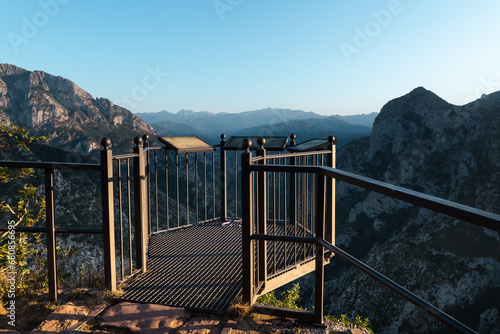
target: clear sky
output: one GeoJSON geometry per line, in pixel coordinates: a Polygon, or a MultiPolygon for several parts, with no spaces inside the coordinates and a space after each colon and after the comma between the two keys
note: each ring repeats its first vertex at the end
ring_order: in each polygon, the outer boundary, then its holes
{"type": "Polygon", "coordinates": [[[104,97],[135,112],[177,111],[181,109],[216,112],[239,112],[269,107],[299,109],[325,114],[350,114],[378,112],[387,101],[405,94],[419,86],[424,86],[449,102],[460,105],[477,98],[482,94],[500,90],[500,1],[496,0],[420,0],[343,1],[339,0],[187,0],[114,1],[79,0],[0,0],[0,62],[10,63],[31,70],[39,70],[68,78],[96,97],[104,97]]]}

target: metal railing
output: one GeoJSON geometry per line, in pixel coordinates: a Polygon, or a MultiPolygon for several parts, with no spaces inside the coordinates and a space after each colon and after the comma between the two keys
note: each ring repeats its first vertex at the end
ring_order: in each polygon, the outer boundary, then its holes
{"type": "MultiPolygon", "coordinates": [[[[299,245],[309,245],[314,248],[315,294],[314,312],[291,310],[259,305],[254,305],[257,311],[278,315],[306,319],[319,323],[323,323],[323,303],[324,267],[331,252],[404,298],[459,333],[475,333],[473,330],[396,283],[336,246],[334,240],[335,225],[334,202],[330,196],[335,180],[341,181],[376,192],[493,230],[500,231],[500,215],[473,208],[463,205],[336,169],[334,163],[334,149],[331,150],[333,159],[331,166],[307,166],[294,164],[282,165],[265,164],[267,159],[265,152],[259,153],[254,159],[249,149],[252,143],[246,140],[243,144],[246,151],[242,153],[243,223],[242,227],[243,255],[243,302],[254,304],[258,296],[274,288],[273,282],[268,280],[266,267],[269,260],[268,243],[282,242],[295,245],[288,248],[294,249],[299,245]],[[305,197],[309,196],[312,204],[305,214],[314,223],[307,225],[301,224],[309,233],[302,236],[276,233],[274,229],[269,229],[266,225],[268,221],[265,203],[266,191],[269,187],[265,183],[267,173],[287,173],[292,183],[296,175],[303,175],[310,184],[315,184],[314,188],[302,193],[302,209],[306,207],[305,197]]],[[[293,229],[300,226],[300,215],[295,214],[296,208],[288,207],[288,222],[293,229]]],[[[294,159],[297,157],[297,153],[279,155],[274,158],[294,159]]],[[[313,155],[317,152],[304,152],[302,156],[313,155]]],[[[290,192],[294,191],[295,186],[291,185],[290,192]]]]}
{"type": "MultiPolygon", "coordinates": [[[[113,259],[111,255],[111,242],[108,247],[106,240],[114,233],[112,223],[110,225],[112,213],[106,205],[105,198],[109,190],[108,185],[109,176],[106,169],[107,152],[103,150],[101,164],[79,163],[49,162],[2,161],[0,161],[0,167],[13,168],[23,168],[44,169],[45,199],[45,227],[32,227],[18,226],[15,228],[16,232],[35,233],[46,233],[47,253],[48,281],[49,297],[51,301],[56,301],[58,296],[57,283],[56,258],[56,234],[103,234],[104,238],[104,245],[105,287],[112,289],[114,281],[112,274],[113,259]],[[101,188],[103,196],[102,207],[103,223],[102,228],[74,227],[56,227],[55,216],[54,183],[54,170],[91,171],[99,171],[101,178],[101,188]]],[[[1,226],[0,231],[7,231],[7,227],[1,226]]]]}
{"type": "Polygon", "coordinates": [[[216,182],[215,157],[214,150],[199,150],[195,152],[179,152],[165,146],[161,147],[149,147],[146,140],[145,142],[148,154],[146,162],[147,195],[147,209],[149,216],[149,235],[165,232],[216,219],[216,182]],[[160,194],[163,201],[158,198],[160,194]]]}

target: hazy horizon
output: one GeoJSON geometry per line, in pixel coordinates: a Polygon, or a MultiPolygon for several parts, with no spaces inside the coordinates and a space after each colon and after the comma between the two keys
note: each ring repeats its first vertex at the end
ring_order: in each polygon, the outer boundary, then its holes
{"type": "Polygon", "coordinates": [[[351,115],[378,112],[386,102],[422,86],[453,104],[462,105],[494,91],[500,90],[500,46],[489,37],[500,29],[499,3],[491,0],[477,2],[384,0],[359,3],[348,3],[324,0],[280,2],[276,0],[257,0],[155,1],[141,2],[46,0],[17,1],[7,0],[1,3],[0,47],[3,52],[1,62],[9,63],[31,71],[40,70],[69,79],[95,97],[103,97],[136,113],[185,110],[234,113],[264,109],[268,107],[310,111],[323,115],[351,115]]]}

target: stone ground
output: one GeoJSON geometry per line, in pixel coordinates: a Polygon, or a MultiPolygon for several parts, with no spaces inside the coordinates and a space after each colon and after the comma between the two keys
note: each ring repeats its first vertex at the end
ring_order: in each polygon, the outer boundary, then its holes
{"type": "MultiPolygon", "coordinates": [[[[349,328],[342,324],[325,321],[326,328],[321,328],[309,323],[257,314],[248,314],[243,318],[234,312],[219,316],[190,312],[185,309],[152,304],[143,304],[124,302],[114,303],[107,300],[107,304],[102,304],[98,306],[76,302],[67,302],[57,307],[47,316],[41,317],[39,321],[45,318],[36,328],[29,330],[24,327],[18,331],[0,329],[0,334],[9,333],[119,333],[143,333],[150,334],[163,333],[198,334],[283,333],[344,333],[363,334],[369,332],[356,328],[349,328]]],[[[23,319],[17,318],[18,323],[23,319]]]]}

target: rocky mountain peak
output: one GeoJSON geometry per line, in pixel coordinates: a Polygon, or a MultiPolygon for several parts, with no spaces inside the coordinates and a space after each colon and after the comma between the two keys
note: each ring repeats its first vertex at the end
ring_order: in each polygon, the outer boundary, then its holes
{"type": "Polygon", "coordinates": [[[27,72],[25,69],[18,67],[17,66],[5,63],[1,63],[3,64],[0,64],[0,77],[4,76],[5,75],[19,74],[27,72]]]}
{"type": "Polygon", "coordinates": [[[94,149],[100,149],[100,142],[103,137],[110,137],[115,147],[125,146],[125,141],[130,148],[133,136],[147,133],[151,135],[156,133],[152,127],[126,109],[115,105],[109,100],[102,98],[94,99],[90,94],[68,79],[39,71],[30,72],[10,64],[1,64],[2,74],[0,78],[0,121],[4,121],[7,125],[12,123],[26,128],[39,135],[48,135],[47,143],[54,145],[79,154],[89,155],[94,149]]]}
{"type": "Polygon", "coordinates": [[[378,154],[385,154],[389,153],[393,155],[401,154],[403,149],[412,143],[410,146],[419,146],[425,138],[432,137],[436,133],[430,133],[438,129],[457,124],[456,119],[457,115],[456,111],[459,107],[454,106],[441,98],[432,92],[422,87],[418,87],[407,94],[401,97],[389,101],[382,109],[380,113],[375,120],[370,142],[370,148],[367,154],[370,159],[378,154]]]}

